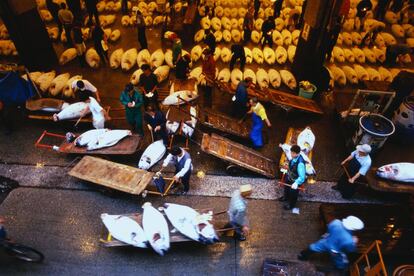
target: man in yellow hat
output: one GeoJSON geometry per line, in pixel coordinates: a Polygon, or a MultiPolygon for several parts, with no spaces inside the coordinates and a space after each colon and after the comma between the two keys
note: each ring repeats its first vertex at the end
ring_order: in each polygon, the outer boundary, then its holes
{"type": "Polygon", "coordinates": [[[246,240],[246,235],[248,235],[249,229],[248,225],[247,212],[247,198],[251,195],[252,191],[252,187],[249,183],[245,185],[241,185],[239,189],[235,190],[232,195],[229,206],[228,214],[231,227],[235,228],[235,237],[241,241],[246,240]]]}

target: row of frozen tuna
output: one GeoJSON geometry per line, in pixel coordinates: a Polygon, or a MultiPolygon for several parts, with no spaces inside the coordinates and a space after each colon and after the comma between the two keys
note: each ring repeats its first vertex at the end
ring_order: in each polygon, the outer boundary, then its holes
{"type": "MultiPolygon", "coordinates": [[[[297,84],[296,80],[294,76],[290,71],[286,70],[280,70],[278,71],[272,68],[267,71],[261,67],[255,71],[247,67],[243,72],[240,69],[236,68],[231,71],[227,68],[223,68],[225,69],[220,70],[218,74],[216,79],[221,82],[227,82],[231,81],[233,86],[237,86],[240,81],[248,77],[252,79],[253,83],[258,84],[260,88],[268,88],[270,85],[274,88],[279,88],[282,83],[286,85],[289,89],[293,90],[296,88],[297,84]]],[[[201,73],[201,67],[197,67],[189,73],[195,78],[202,84],[203,75],[201,73]]]]}
{"type": "Polygon", "coordinates": [[[170,230],[165,215],[174,227],[171,232],[177,231],[188,238],[204,244],[211,244],[218,241],[218,236],[211,222],[212,216],[211,212],[201,214],[192,208],[187,206],[169,203],[164,204],[164,208],[159,208],[164,212],[162,213],[151,205],[151,203],[147,202],[143,204],[142,227],[137,221],[128,216],[120,215],[110,215],[105,213],[101,215],[102,221],[109,232],[115,239],[130,245],[141,248],[145,248],[152,247],[154,251],[163,256],[170,249],[170,230]]]}
{"type": "Polygon", "coordinates": [[[327,66],[331,78],[338,86],[344,86],[348,83],[349,84],[358,84],[358,82],[367,80],[378,81],[386,81],[391,82],[394,78],[400,71],[400,69],[393,68],[389,69],[383,67],[379,67],[376,69],[369,67],[364,67],[360,65],[356,64],[352,66],[345,65],[340,67],[333,64],[327,66]]]}
{"type": "MultiPolygon", "coordinates": [[[[64,43],[68,42],[67,41],[67,38],[65,30],[62,30],[62,31],[59,36],[59,31],[58,27],[46,27],[46,29],[50,38],[55,41],[59,40],[64,43]]],[[[110,42],[115,42],[120,38],[121,32],[118,28],[113,30],[111,28],[107,28],[103,31],[110,42]]],[[[84,41],[91,39],[92,35],[91,29],[87,27],[81,29],[82,33],[82,37],[84,41]]]]}
{"type": "MultiPolygon", "coordinates": [[[[291,32],[286,29],[279,30],[274,30],[272,33],[272,41],[277,45],[281,46],[297,45],[300,33],[298,29],[291,32]]],[[[241,42],[243,40],[244,32],[238,29],[233,29],[229,30],[225,29],[226,30],[220,31],[220,30],[213,32],[216,42],[229,42],[233,41],[237,43],[241,42]]],[[[258,44],[261,42],[262,36],[262,31],[253,30],[250,37],[252,42],[258,44]]],[[[194,42],[199,42],[203,41],[206,36],[206,32],[202,29],[197,31],[194,37],[194,42]]]]}
{"type": "MultiPolygon", "coordinates": [[[[209,0],[205,1],[201,1],[199,6],[198,11],[201,16],[206,16],[206,5],[211,7],[214,6],[214,14],[218,17],[234,17],[238,16],[242,17],[246,14],[243,8],[247,13],[247,8],[250,3],[250,0],[243,0],[239,1],[233,0],[209,0]]],[[[273,1],[265,0],[261,2],[261,6],[258,11],[258,18],[265,18],[273,14],[273,1]]],[[[304,0],[288,0],[283,2],[283,8],[281,13],[289,14],[291,8],[301,9],[303,4],[304,0]]]]}
{"type": "MultiPolygon", "coordinates": [[[[256,46],[252,50],[248,47],[244,47],[245,56],[246,60],[246,64],[250,64],[254,62],[257,64],[265,64],[265,63],[270,65],[278,63],[279,64],[285,64],[289,60],[292,64],[296,51],[296,46],[291,45],[286,49],[281,46],[277,46],[275,50],[267,46],[262,50],[256,46]]],[[[231,50],[227,47],[216,47],[214,54],[214,58],[217,62],[220,59],[223,63],[227,63],[231,61],[232,55],[231,50]]],[[[193,62],[197,61],[202,57],[202,53],[203,49],[198,44],[192,48],[191,53],[191,58],[193,62]]]]}
{"type": "MultiPolygon", "coordinates": [[[[100,65],[101,59],[96,50],[92,47],[86,51],[85,56],[85,60],[88,65],[92,68],[98,68],[100,65]]],[[[63,65],[73,60],[77,57],[77,52],[75,48],[68,48],[60,55],[59,60],[60,65],[63,65]]]]}
{"type": "MultiPolygon", "coordinates": [[[[30,78],[41,91],[46,94],[53,96],[58,96],[61,92],[63,96],[69,98],[74,96],[74,92],[71,85],[74,81],[82,79],[82,75],[77,75],[70,77],[70,73],[64,73],[57,75],[55,71],[45,72],[38,72],[33,72],[29,73],[30,78]]],[[[21,76],[26,80],[28,80],[27,74],[21,76]]]]}

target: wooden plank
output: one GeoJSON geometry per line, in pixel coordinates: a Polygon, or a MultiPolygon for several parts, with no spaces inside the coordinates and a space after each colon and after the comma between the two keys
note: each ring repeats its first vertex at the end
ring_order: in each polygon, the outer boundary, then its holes
{"type": "Polygon", "coordinates": [[[213,155],[220,158],[224,160],[235,164],[239,166],[263,175],[270,178],[274,178],[276,173],[276,165],[274,161],[264,156],[257,152],[252,149],[230,140],[213,133],[213,135],[203,134],[202,146],[202,150],[209,154],[213,155]]]}
{"type": "Polygon", "coordinates": [[[249,138],[249,127],[245,122],[241,123],[237,120],[229,117],[223,114],[217,112],[210,109],[203,109],[203,116],[201,116],[201,120],[204,125],[210,128],[218,130],[225,133],[231,134],[235,136],[247,139],[249,138]]]}
{"type": "MultiPolygon", "coordinates": [[[[250,97],[258,97],[259,101],[266,102],[270,102],[274,104],[285,105],[298,109],[318,114],[323,114],[323,111],[315,101],[308,99],[295,95],[277,90],[269,88],[261,90],[256,88],[250,88],[247,90],[250,97]]],[[[220,90],[231,94],[235,94],[235,89],[229,83],[216,82],[216,84],[220,90]]]]}
{"type": "Polygon", "coordinates": [[[26,109],[30,111],[41,111],[43,107],[44,108],[47,107],[52,108],[61,109],[62,105],[63,105],[64,101],[62,100],[51,98],[40,98],[42,99],[30,100],[26,101],[26,109]]]}
{"type": "Polygon", "coordinates": [[[372,167],[368,172],[366,176],[366,179],[368,183],[368,186],[373,189],[376,190],[384,192],[403,193],[407,193],[414,194],[414,186],[412,183],[408,183],[400,182],[384,179],[381,178],[376,175],[376,172],[378,168],[374,167],[372,167]]]}
{"type": "Polygon", "coordinates": [[[84,156],[76,166],[70,170],[68,174],[74,177],[111,188],[132,194],[138,195],[143,191],[152,180],[154,173],[145,171],[140,169],[125,165],[90,156],[84,156]]]}
{"type": "Polygon", "coordinates": [[[59,147],[59,152],[66,153],[80,154],[101,155],[123,155],[132,154],[136,152],[142,143],[142,137],[136,134],[126,137],[119,142],[113,146],[105,148],[94,150],[89,152],[86,147],[78,147],[73,144],[75,143],[68,143],[65,139],[59,147]]]}

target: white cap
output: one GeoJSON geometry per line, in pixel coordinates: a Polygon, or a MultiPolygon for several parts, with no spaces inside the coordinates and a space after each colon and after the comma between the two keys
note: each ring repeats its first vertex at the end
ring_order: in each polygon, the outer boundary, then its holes
{"type": "Polygon", "coordinates": [[[369,154],[371,151],[372,150],[370,145],[366,144],[362,144],[364,145],[358,145],[356,148],[357,151],[363,152],[369,154]]]}
{"type": "Polygon", "coordinates": [[[348,230],[352,231],[356,230],[360,230],[364,228],[364,223],[357,217],[353,216],[349,216],[342,220],[342,222],[344,227],[348,230]]]}
{"type": "Polygon", "coordinates": [[[244,184],[246,185],[241,185],[240,188],[239,187],[241,193],[245,193],[253,191],[252,190],[252,185],[248,184],[244,184]]]}

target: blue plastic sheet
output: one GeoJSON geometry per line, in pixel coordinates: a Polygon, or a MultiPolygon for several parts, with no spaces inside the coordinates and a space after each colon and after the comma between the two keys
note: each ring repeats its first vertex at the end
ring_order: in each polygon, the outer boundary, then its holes
{"type": "Polygon", "coordinates": [[[17,72],[9,72],[6,76],[0,79],[0,100],[5,104],[21,104],[25,103],[27,99],[31,98],[35,93],[35,89],[31,83],[21,78],[17,72]]]}

